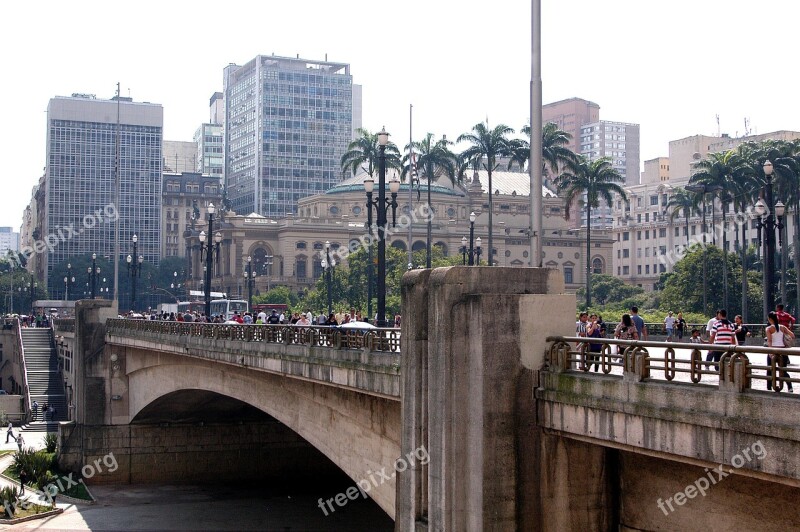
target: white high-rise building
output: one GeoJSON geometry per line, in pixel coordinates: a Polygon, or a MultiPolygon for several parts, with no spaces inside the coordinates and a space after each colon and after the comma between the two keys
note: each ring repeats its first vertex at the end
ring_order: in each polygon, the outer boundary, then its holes
{"type": "Polygon", "coordinates": [[[224,102],[225,184],[231,207],[238,213],[256,213],[269,217],[282,217],[296,213],[298,199],[328,190],[341,179],[340,159],[353,137],[354,123],[360,123],[360,114],[354,119],[355,110],[360,110],[360,90],[354,90],[349,64],[260,55],[242,66],[232,64],[224,69],[224,102]]]}

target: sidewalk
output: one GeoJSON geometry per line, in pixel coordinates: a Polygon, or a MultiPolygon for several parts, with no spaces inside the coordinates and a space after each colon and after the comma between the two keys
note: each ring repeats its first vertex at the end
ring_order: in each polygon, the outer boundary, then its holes
{"type": "MultiPolygon", "coordinates": [[[[46,496],[41,492],[26,484],[25,493],[19,499],[43,506],[50,506],[50,502],[46,496]]],[[[10,454],[0,456],[0,474],[4,471],[13,463],[14,455],[10,454]]],[[[16,487],[19,491],[19,482],[13,482],[0,475],[0,488],[9,486],[16,487]]],[[[56,507],[65,509],[73,505],[69,503],[60,503],[56,502],[56,507]]]]}

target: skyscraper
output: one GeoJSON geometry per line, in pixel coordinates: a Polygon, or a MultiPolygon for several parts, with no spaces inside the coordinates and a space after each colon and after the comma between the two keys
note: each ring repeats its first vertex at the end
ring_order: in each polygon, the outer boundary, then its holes
{"type": "MultiPolygon", "coordinates": [[[[352,137],[354,122],[360,123],[360,115],[354,121],[354,108],[360,113],[360,101],[354,103],[354,91],[349,64],[260,55],[242,66],[232,64],[224,69],[223,91],[224,103],[225,181],[228,198],[234,210],[242,214],[253,212],[269,217],[283,217],[296,212],[297,201],[303,197],[323,192],[333,186],[341,177],[340,159],[352,137]]],[[[356,90],[356,97],[360,99],[360,90],[356,90]]]]}
{"type": "Polygon", "coordinates": [[[54,267],[74,256],[96,254],[111,258],[114,254],[115,229],[114,220],[118,215],[120,226],[120,258],[129,255],[131,236],[138,235],[138,253],[149,263],[158,264],[160,257],[160,206],[161,200],[163,107],[158,104],[132,102],[131,98],[121,97],[110,100],[99,100],[93,95],[73,94],[73,97],[54,97],[48,104],[47,162],[44,182],[45,194],[43,224],[39,239],[53,243],[41,254],[44,259],[45,284],[54,267]],[[120,193],[119,204],[115,204],[115,172],[117,133],[119,130],[119,165],[120,193]]]}
{"type": "Polygon", "coordinates": [[[209,103],[210,118],[208,123],[204,123],[196,130],[194,138],[197,148],[197,166],[192,170],[200,173],[217,177],[223,186],[224,166],[223,118],[223,96],[221,92],[215,92],[211,97],[209,103]]]}

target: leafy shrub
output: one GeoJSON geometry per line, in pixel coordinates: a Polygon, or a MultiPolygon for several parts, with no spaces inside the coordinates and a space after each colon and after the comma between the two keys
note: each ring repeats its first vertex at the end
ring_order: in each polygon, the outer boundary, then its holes
{"type": "Polygon", "coordinates": [[[45,450],[36,451],[31,448],[24,448],[21,452],[15,454],[14,459],[14,468],[17,475],[24,469],[33,483],[38,484],[40,480],[46,478],[46,474],[55,464],[55,454],[46,452],[45,450]]]}
{"type": "Polygon", "coordinates": [[[53,433],[47,433],[44,438],[44,442],[46,447],[46,451],[49,453],[55,453],[58,443],[58,438],[57,434],[53,433]]]}
{"type": "Polygon", "coordinates": [[[19,498],[18,488],[15,486],[9,487],[7,486],[0,489],[0,502],[3,506],[2,515],[7,518],[13,518],[14,510],[17,506],[18,496],[19,498]]]}

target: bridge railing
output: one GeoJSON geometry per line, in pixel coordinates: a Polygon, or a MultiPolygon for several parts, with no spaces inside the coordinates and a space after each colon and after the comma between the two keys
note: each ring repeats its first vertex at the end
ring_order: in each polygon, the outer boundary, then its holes
{"type": "Polygon", "coordinates": [[[121,334],[142,332],[238,341],[293,345],[301,345],[360,350],[366,349],[373,352],[400,353],[400,331],[394,328],[352,329],[335,327],[258,324],[217,324],[152,320],[120,319],[107,319],[107,332],[114,334],[121,334]]]}
{"type": "Polygon", "coordinates": [[[790,356],[800,356],[800,348],[781,348],[666,342],[639,341],[593,338],[588,343],[586,338],[554,336],[546,338],[550,344],[546,359],[546,369],[557,372],[589,373],[602,374],[637,381],[657,381],[680,382],[696,385],[713,386],[740,392],[765,389],[780,392],[792,388],[792,383],[800,383],[800,369],[788,366],[790,356]],[[767,363],[754,363],[759,358],[767,363]],[[709,353],[717,353],[716,357],[709,357],[709,353]],[[594,352],[590,345],[596,346],[594,352]]]}

